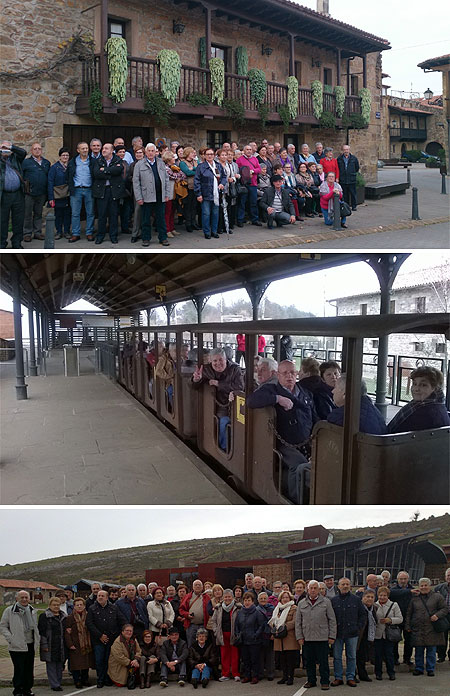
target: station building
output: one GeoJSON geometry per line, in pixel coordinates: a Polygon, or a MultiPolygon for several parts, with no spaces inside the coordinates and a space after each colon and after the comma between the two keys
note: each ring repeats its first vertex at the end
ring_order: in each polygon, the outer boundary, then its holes
{"type": "Polygon", "coordinates": [[[218,146],[227,140],[245,141],[261,139],[314,146],[317,140],[337,148],[349,141],[368,181],[376,181],[378,150],[381,131],[380,108],[382,73],[381,52],[390,48],[389,41],[330,17],[328,1],[318,0],[316,11],[286,0],[227,0],[226,4],[199,0],[131,0],[102,0],[93,4],[90,0],[12,0],[4,6],[1,34],[3,68],[2,117],[4,132],[19,145],[29,146],[36,139],[44,144],[44,156],[54,161],[63,142],[73,152],[78,141],[99,137],[104,143],[121,134],[129,147],[133,135],[142,135],[144,142],[175,139],[184,144],[218,146]],[[167,123],[157,112],[143,113],[148,94],[161,91],[161,79],[156,57],[162,48],[176,51],[181,62],[181,83],[167,123]],[[111,100],[105,43],[111,37],[124,38],[128,50],[126,96],[121,103],[111,100]],[[222,60],[225,77],[224,104],[212,100],[209,57],[222,60]],[[246,72],[254,68],[263,69],[267,86],[264,101],[256,101],[246,72]],[[287,77],[296,76],[299,85],[297,116],[280,118],[288,103],[287,77]],[[368,126],[361,123],[362,107],[360,89],[369,89],[371,104],[368,126]],[[311,86],[315,80],[320,84],[322,109],[329,121],[318,121],[317,97],[313,97],[311,86]],[[345,88],[345,109],[338,108],[335,87],[345,88]]]}
{"type": "Polygon", "coordinates": [[[14,602],[15,595],[18,591],[25,590],[29,592],[31,603],[48,603],[49,599],[54,596],[56,591],[60,589],[59,587],[45,582],[31,580],[11,579],[0,579],[0,605],[10,604],[14,602]]]}

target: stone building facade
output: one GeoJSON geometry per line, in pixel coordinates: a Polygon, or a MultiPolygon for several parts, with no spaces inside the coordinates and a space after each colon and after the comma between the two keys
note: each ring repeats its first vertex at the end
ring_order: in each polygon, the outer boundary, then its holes
{"type": "MultiPolygon", "coordinates": [[[[388,42],[317,12],[283,3],[270,16],[279,16],[278,22],[267,19],[271,5],[265,0],[227,3],[226,11],[218,5],[179,1],[103,0],[95,4],[85,0],[12,0],[4,6],[0,37],[3,77],[1,117],[5,134],[18,144],[29,148],[34,140],[42,141],[45,156],[54,162],[63,143],[73,149],[74,143],[97,134],[104,140],[119,134],[124,136],[129,147],[132,135],[142,133],[144,138],[176,140],[199,147],[207,142],[217,144],[226,138],[236,140],[242,145],[249,139],[293,142],[299,147],[306,141],[313,147],[318,140],[339,150],[346,141],[361,161],[363,173],[369,181],[376,180],[376,165],[381,129],[376,113],[381,109],[381,51],[389,47],[388,42]],[[364,84],[371,90],[372,110],[369,127],[361,130],[341,128],[322,129],[312,115],[304,116],[302,109],[286,130],[272,103],[273,116],[263,130],[256,110],[247,111],[244,126],[237,126],[218,106],[182,108],[177,103],[168,126],[160,127],[153,117],[142,113],[143,60],[154,61],[160,48],[176,49],[184,66],[200,67],[199,40],[205,36],[205,13],[210,12],[210,43],[214,52],[225,60],[226,73],[236,74],[236,47],[247,47],[249,69],[257,67],[264,70],[274,96],[286,88],[286,78],[294,71],[307,99],[312,80],[321,80],[329,93],[339,83],[346,88],[349,113],[357,113],[361,106],[357,96],[364,84]],[[102,85],[104,110],[101,126],[89,114],[87,88],[82,79],[82,63],[76,59],[49,71],[45,70],[68,48],[71,36],[92,35],[95,54],[101,54],[103,41],[114,31],[120,31],[127,42],[130,59],[130,89],[135,89],[135,97],[129,95],[125,103],[116,108],[107,97],[107,85],[102,85]],[[287,12],[302,22],[303,32],[293,31],[287,12]],[[184,33],[174,33],[174,21],[184,24],[184,33]],[[12,79],[10,74],[24,73],[20,79],[12,79]],[[253,22],[253,13],[262,15],[260,20],[253,22]]],[[[96,64],[94,80],[102,80],[101,55],[96,64]]],[[[194,72],[183,69],[182,79],[194,72]]],[[[334,105],[332,93],[325,104],[334,105]]]]}
{"type": "MultiPolygon", "coordinates": [[[[449,312],[450,306],[450,277],[448,264],[434,268],[410,273],[399,274],[391,294],[391,313],[401,314],[416,313],[430,313],[449,312]]],[[[440,362],[447,360],[450,345],[443,335],[420,334],[392,334],[389,338],[389,353],[398,355],[411,356],[411,360],[423,358],[430,364],[436,367],[440,367],[440,362]]],[[[340,316],[380,314],[380,297],[379,293],[374,292],[351,296],[336,298],[337,313],[340,316]]],[[[365,338],[364,343],[364,352],[377,354],[378,344],[377,338],[365,338]]]]}

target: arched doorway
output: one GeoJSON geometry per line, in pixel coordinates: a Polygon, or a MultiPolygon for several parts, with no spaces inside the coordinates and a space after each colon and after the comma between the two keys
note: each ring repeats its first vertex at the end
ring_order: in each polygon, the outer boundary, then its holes
{"type": "Polygon", "coordinates": [[[427,154],[432,155],[437,157],[439,152],[439,150],[443,149],[443,146],[439,143],[435,141],[434,141],[427,143],[425,150],[427,154]]]}

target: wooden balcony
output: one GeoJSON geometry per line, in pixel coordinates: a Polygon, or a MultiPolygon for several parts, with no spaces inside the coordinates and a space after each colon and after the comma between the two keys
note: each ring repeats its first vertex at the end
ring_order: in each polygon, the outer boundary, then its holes
{"type": "Polygon", "coordinates": [[[391,140],[400,140],[419,141],[423,141],[427,140],[427,129],[421,128],[400,127],[396,127],[390,126],[390,136],[391,140]]]}
{"type": "MultiPolygon", "coordinates": [[[[160,91],[160,76],[156,60],[133,57],[129,57],[129,65],[126,100],[118,105],[104,97],[104,113],[111,113],[143,111],[145,90],[160,91]]],[[[171,110],[173,114],[194,117],[212,118],[217,117],[226,117],[226,110],[214,104],[203,106],[194,106],[187,101],[190,94],[201,94],[211,100],[211,87],[209,69],[183,65],[181,71],[181,82],[175,106],[171,110]]],[[[258,108],[251,94],[249,78],[231,73],[225,73],[225,98],[239,101],[244,107],[246,120],[259,120],[258,108]]],[[[89,97],[95,86],[100,84],[100,56],[96,55],[93,61],[82,63],[82,94],[77,98],[76,113],[80,115],[89,114],[89,97]]],[[[269,108],[268,122],[281,123],[277,108],[281,105],[287,105],[287,88],[285,84],[268,81],[265,103],[269,108]]],[[[312,89],[300,87],[298,91],[298,115],[293,124],[302,123],[319,124],[313,113],[312,89]]],[[[359,97],[346,97],[345,108],[345,115],[361,114],[361,101],[359,97]]],[[[324,91],[324,110],[334,114],[336,109],[335,95],[324,91]]]]}

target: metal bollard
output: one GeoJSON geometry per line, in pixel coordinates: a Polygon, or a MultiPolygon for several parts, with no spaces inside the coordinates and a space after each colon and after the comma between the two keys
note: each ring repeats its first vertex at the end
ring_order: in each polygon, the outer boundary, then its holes
{"type": "Polygon", "coordinates": [[[334,193],[333,196],[334,209],[333,213],[334,215],[333,220],[333,231],[337,231],[341,230],[340,206],[340,199],[338,193],[334,193]]]}
{"type": "Polygon", "coordinates": [[[50,209],[46,217],[45,233],[44,248],[49,249],[54,249],[55,247],[54,232],[55,234],[55,215],[53,209],[50,209]]]}
{"type": "Polygon", "coordinates": [[[408,187],[411,187],[411,173],[409,167],[407,169],[407,181],[408,187]]]}
{"type": "Polygon", "coordinates": [[[446,176],[445,174],[441,174],[441,194],[447,195],[446,186],[446,176]]]}
{"type": "Polygon", "coordinates": [[[412,220],[422,220],[419,216],[418,203],[418,191],[417,187],[413,187],[412,190],[412,220]]]}

